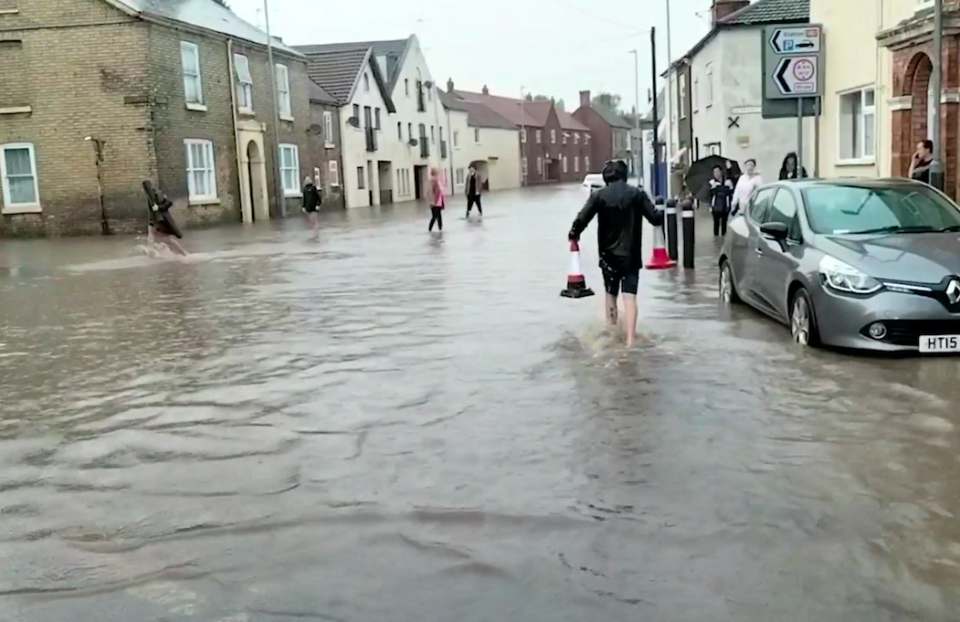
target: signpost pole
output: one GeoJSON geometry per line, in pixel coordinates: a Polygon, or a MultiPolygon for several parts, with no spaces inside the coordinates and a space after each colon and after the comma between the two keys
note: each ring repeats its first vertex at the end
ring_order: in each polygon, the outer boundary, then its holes
{"type": "Polygon", "coordinates": [[[803,96],[797,98],[797,139],[798,143],[797,148],[797,177],[801,179],[803,170],[803,96]]]}
{"type": "Polygon", "coordinates": [[[821,101],[820,97],[814,98],[814,133],[814,171],[813,178],[820,178],[819,168],[820,162],[820,109],[821,101]]]}

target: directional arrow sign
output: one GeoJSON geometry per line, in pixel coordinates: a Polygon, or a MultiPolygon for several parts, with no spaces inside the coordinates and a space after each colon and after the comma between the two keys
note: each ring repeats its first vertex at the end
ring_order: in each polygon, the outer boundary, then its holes
{"type": "Polygon", "coordinates": [[[809,56],[795,56],[785,57],[780,60],[773,75],[774,82],[782,95],[787,96],[806,96],[815,95],[818,90],[818,56],[813,55],[809,56]]]}
{"type": "Polygon", "coordinates": [[[820,26],[799,26],[801,27],[783,28],[775,29],[770,39],[770,46],[776,54],[818,54],[821,50],[821,31],[820,26]]]}

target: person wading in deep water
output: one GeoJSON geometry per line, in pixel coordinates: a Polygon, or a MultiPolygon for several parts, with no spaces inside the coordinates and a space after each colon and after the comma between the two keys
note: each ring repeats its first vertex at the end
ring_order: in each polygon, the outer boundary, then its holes
{"type": "Polygon", "coordinates": [[[569,240],[577,241],[595,215],[598,219],[598,247],[606,294],[605,301],[606,320],[611,327],[618,324],[618,295],[622,288],[625,313],[624,329],[627,347],[633,347],[636,338],[637,308],[636,296],[639,285],[639,272],[642,267],[641,248],[642,219],[646,218],[653,226],[662,226],[663,214],[657,210],[644,191],[627,183],[628,171],[626,164],[622,160],[605,164],[602,175],[607,186],[591,194],[583,208],[577,216],[568,235],[569,240]]]}
{"type": "Polygon", "coordinates": [[[930,171],[933,161],[933,150],[934,146],[933,141],[927,139],[918,143],[916,152],[913,155],[909,171],[909,177],[914,180],[930,184],[930,171]]]}
{"type": "Polygon", "coordinates": [[[731,209],[731,200],[734,190],[732,182],[725,177],[723,169],[719,166],[713,168],[713,179],[710,180],[710,190],[711,210],[713,218],[713,229],[714,237],[723,236],[726,234],[727,224],[731,209]]]}
{"type": "Polygon", "coordinates": [[[312,178],[308,176],[304,179],[303,196],[303,209],[307,214],[311,227],[313,240],[319,238],[319,208],[321,203],[321,199],[319,191],[316,187],[312,178]]]}
{"type": "Polygon", "coordinates": [[[479,214],[482,219],[483,214],[481,202],[482,181],[477,172],[475,167],[471,165],[466,182],[467,207],[466,218],[469,218],[473,205],[476,205],[479,214]]]}
{"type": "Polygon", "coordinates": [[[440,182],[437,168],[430,168],[430,193],[431,219],[428,228],[428,232],[432,232],[435,223],[438,227],[438,231],[442,232],[443,228],[442,212],[444,208],[444,201],[443,188],[440,182]]]}
{"type": "Polygon", "coordinates": [[[786,180],[802,178],[807,178],[808,176],[806,169],[798,166],[798,156],[796,152],[791,152],[786,155],[783,161],[779,174],[779,180],[786,180]]]}

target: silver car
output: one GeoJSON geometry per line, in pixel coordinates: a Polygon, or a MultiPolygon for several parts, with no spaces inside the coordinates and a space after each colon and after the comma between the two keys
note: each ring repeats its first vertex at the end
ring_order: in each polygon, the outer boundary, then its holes
{"type": "Polygon", "coordinates": [[[742,301],[790,327],[794,340],[803,345],[817,345],[885,351],[960,352],[960,207],[932,187],[905,179],[787,181],[759,187],[744,211],[731,219],[719,258],[719,288],[721,300],[728,304],[742,301]]]}

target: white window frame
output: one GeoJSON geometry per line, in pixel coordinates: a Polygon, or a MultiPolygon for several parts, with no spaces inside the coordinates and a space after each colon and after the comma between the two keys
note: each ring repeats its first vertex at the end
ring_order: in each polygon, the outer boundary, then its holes
{"type": "Polygon", "coordinates": [[[38,175],[34,145],[30,143],[10,143],[0,145],[0,186],[2,186],[3,214],[40,213],[42,210],[39,193],[38,175]],[[10,189],[8,181],[8,174],[6,168],[6,151],[23,150],[24,148],[28,151],[32,172],[35,201],[30,203],[12,203],[10,195],[10,189]]]}
{"type": "Polygon", "coordinates": [[[526,143],[527,139],[526,131],[525,129],[521,129],[520,134],[520,141],[522,144],[526,143]]]}
{"type": "Polygon", "coordinates": [[[551,132],[551,144],[556,144],[556,131],[555,129],[551,129],[550,134],[551,132]]]}
{"type": "Polygon", "coordinates": [[[329,185],[332,186],[337,187],[340,185],[338,163],[336,160],[330,160],[328,168],[329,172],[329,185]]]}
{"type": "Polygon", "coordinates": [[[524,157],[521,160],[521,165],[522,177],[526,177],[528,173],[527,159],[528,158],[524,157]]]}
{"type": "Polygon", "coordinates": [[[281,143],[279,147],[281,179],[285,197],[298,197],[302,196],[302,191],[300,187],[300,170],[299,149],[297,145],[293,144],[285,144],[281,143]],[[285,153],[292,153],[293,159],[292,166],[285,165],[285,153]],[[288,185],[287,173],[291,171],[293,174],[292,179],[293,183],[292,186],[288,185]]]}
{"type": "Polygon", "coordinates": [[[247,56],[240,54],[234,54],[234,82],[237,101],[238,112],[250,115],[254,114],[253,101],[253,82],[249,67],[249,60],[247,56]]]}
{"type": "Polygon", "coordinates": [[[572,135],[574,136],[574,144],[578,145],[580,141],[580,134],[576,132],[572,135]]]}
{"type": "Polygon", "coordinates": [[[279,115],[281,120],[290,121],[294,120],[292,109],[289,73],[289,69],[286,65],[276,64],[275,69],[277,88],[278,105],[279,115]]]}
{"type": "Polygon", "coordinates": [[[542,137],[541,133],[541,129],[540,131],[539,129],[535,131],[535,140],[536,144],[541,144],[541,139],[542,137]]]}
{"type": "Polygon", "coordinates": [[[334,129],[333,118],[333,113],[330,111],[323,111],[324,127],[325,148],[334,148],[335,144],[333,140],[334,129]]]}
{"type": "Polygon", "coordinates": [[[539,175],[543,176],[544,174],[544,170],[542,157],[538,157],[537,160],[537,171],[539,175]]]}
{"type": "Polygon", "coordinates": [[[200,60],[200,55],[199,46],[194,43],[186,41],[180,41],[181,61],[184,89],[184,95],[187,109],[198,111],[206,111],[207,107],[204,104],[200,60]],[[196,85],[197,101],[190,101],[187,94],[188,90],[187,84],[191,81],[195,81],[196,85]],[[193,52],[194,63],[192,67],[187,67],[185,55],[188,51],[193,52]]]}
{"type": "Polygon", "coordinates": [[[590,134],[584,134],[584,146],[589,145],[590,141],[590,134]]]}
{"type": "Polygon", "coordinates": [[[712,62],[706,65],[707,89],[707,98],[705,104],[707,108],[712,107],[713,103],[714,95],[713,66],[712,62]]]}
{"type": "Polygon", "coordinates": [[[455,179],[455,183],[458,187],[464,185],[465,181],[465,174],[464,169],[461,167],[456,169],[455,179]]]}
{"type": "Polygon", "coordinates": [[[579,173],[579,156],[575,156],[574,159],[574,171],[575,173],[579,173]]]}
{"type": "Polygon", "coordinates": [[[563,172],[565,175],[568,171],[568,161],[567,156],[563,156],[562,159],[562,164],[563,172]]]}
{"type": "Polygon", "coordinates": [[[212,141],[203,139],[184,139],[186,154],[186,165],[189,201],[191,205],[217,203],[219,199],[217,188],[216,163],[216,155],[212,141]],[[203,172],[209,175],[208,184],[210,190],[208,194],[197,194],[194,185],[193,174],[197,172],[203,172]],[[192,161],[192,146],[201,146],[204,152],[204,156],[209,167],[199,167],[197,163],[192,161]]]}
{"type": "Polygon", "coordinates": [[[589,156],[584,156],[584,164],[585,172],[589,173],[590,165],[590,160],[589,156]]]}
{"type": "Polygon", "coordinates": [[[875,86],[871,84],[843,91],[837,93],[837,131],[837,165],[869,165],[876,162],[876,93],[875,86]],[[859,93],[860,103],[859,113],[854,121],[854,126],[858,131],[857,140],[852,157],[843,157],[844,137],[842,127],[845,115],[843,111],[843,103],[845,98],[859,93]],[[866,126],[871,124],[873,131],[873,144],[869,146],[872,152],[867,154],[866,126]],[[874,101],[873,106],[867,106],[867,93],[873,93],[874,101]]]}

